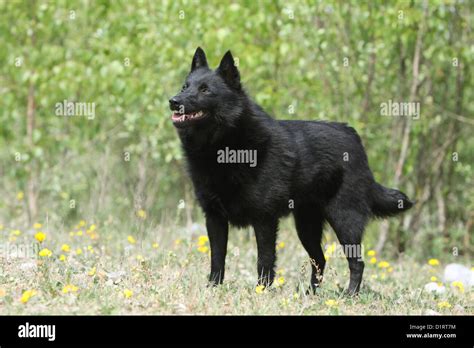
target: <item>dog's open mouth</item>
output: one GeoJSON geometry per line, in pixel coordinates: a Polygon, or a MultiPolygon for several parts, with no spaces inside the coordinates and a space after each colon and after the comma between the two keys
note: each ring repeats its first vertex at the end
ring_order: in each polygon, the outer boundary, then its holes
{"type": "Polygon", "coordinates": [[[183,113],[179,113],[178,111],[174,111],[172,115],[172,122],[175,124],[181,124],[200,119],[204,118],[206,116],[204,112],[200,111],[192,113],[185,114],[183,113]]]}

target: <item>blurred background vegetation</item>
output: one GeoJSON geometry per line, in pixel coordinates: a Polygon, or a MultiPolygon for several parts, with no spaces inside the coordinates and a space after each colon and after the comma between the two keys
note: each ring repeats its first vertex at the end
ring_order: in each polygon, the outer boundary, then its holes
{"type": "Polygon", "coordinates": [[[389,254],[410,253],[418,257],[451,255],[454,247],[464,257],[471,255],[474,218],[473,160],[474,94],[472,75],[474,59],[472,1],[228,1],[18,1],[0,0],[0,221],[5,227],[25,225],[47,218],[69,225],[85,217],[88,221],[131,220],[143,209],[150,225],[176,224],[186,226],[204,219],[194,200],[191,183],[187,178],[179,141],[170,120],[167,99],[178,91],[187,73],[196,46],[204,47],[212,66],[216,66],[226,50],[231,49],[238,61],[244,83],[249,93],[270,113],[279,119],[331,120],[350,123],[359,133],[367,149],[370,164],[378,181],[387,186],[400,188],[419,203],[408,214],[389,223],[377,221],[370,224],[365,243],[389,254]],[[380,104],[389,101],[420,101],[422,114],[419,119],[381,116],[380,104]],[[55,103],[69,101],[96,103],[95,118],[55,116],[55,103]]]}

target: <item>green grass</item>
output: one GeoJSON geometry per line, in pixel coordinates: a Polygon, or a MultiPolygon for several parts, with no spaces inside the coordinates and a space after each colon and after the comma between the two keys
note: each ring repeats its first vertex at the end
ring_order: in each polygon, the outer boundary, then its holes
{"type": "MultiPolygon", "coordinates": [[[[322,287],[315,296],[304,294],[309,282],[309,261],[292,227],[282,228],[278,239],[286,245],[278,250],[277,270],[284,283],[259,293],[255,292],[256,278],[256,245],[251,230],[231,230],[226,265],[226,279],[224,285],[213,288],[206,287],[206,280],[209,269],[209,255],[203,247],[199,252],[199,236],[207,234],[202,226],[196,225],[192,228],[150,225],[146,219],[137,219],[128,227],[110,218],[103,222],[95,221],[97,239],[92,239],[87,231],[91,222],[82,227],[72,226],[66,227],[50,223],[39,228],[46,234],[46,239],[40,244],[34,238],[36,231],[31,227],[22,229],[16,226],[3,226],[0,235],[5,250],[13,251],[14,246],[34,245],[37,251],[45,247],[52,251],[52,257],[19,257],[3,255],[0,259],[0,313],[5,314],[233,314],[258,315],[265,314],[320,315],[433,314],[432,310],[444,314],[473,314],[474,293],[466,288],[463,293],[447,285],[447,292],[442,295],[427,294],[421,290],[433,275],[441,280],[442,264],[438,266],[417,263],[408,257],[397,260],[385,260],[382,255],[377,255],[377,261],[389,261],[390,266],[383,269],[369,262],[370,257],[366,257],[366,269],[360,296],[353,298],[343,296],[342,289],[348,285],[348,270],[346,260],[338,257],[329,257],[322,287]],[[23,303],[19,300],[25,290],[35,290],[36,294],[23,303]],[[64,293],[63,289],[68,283],[77,287],[77,291],[64,293]],[[439,309],[438,304],[446,300],[452,307],[439,309]],[[60,251],[63,244],[70,245],[70,252],[60,251]],[[137,243],[132,244],[126,238],[131,234],[137,243]],[[124,290],[130,290],[134,293],[126,299],[124,290]],[[66,256],[65,262],[59,259],[61,253],[66,256]],[[17,228],[22,232],[19,236],[14,233],[17,228]],[[77,230],[82,230],[82,235],[78,236],[77,230]],[[80,247],[82,254],[75,254],[80,247]]],[[[325,237],[325,244],[332,243],[333,233],[329,231],[325,237]]]]}

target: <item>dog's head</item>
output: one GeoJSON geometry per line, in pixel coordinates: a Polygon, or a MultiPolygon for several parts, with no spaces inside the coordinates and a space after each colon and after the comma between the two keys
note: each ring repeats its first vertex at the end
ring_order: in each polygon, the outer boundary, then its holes
{"type": "Polygon", "coordinates": [[[198,125],[205,126],[206,124],[213,125],[225,125],[229,126],[233,125],[242,112],[242,106],[244,93],[241,86],[239,72],[234,63],[234,59],[230,51],[225,54],[222,59],[219,66],[216,70],[211,70],[208,65],[205,53],[199,46],[194,55],[191,66],[191,70],[186,79],[180,92],[169,100],[169,105],[172,113],[172,122],[178,128],[192,127],[198,125]]]}

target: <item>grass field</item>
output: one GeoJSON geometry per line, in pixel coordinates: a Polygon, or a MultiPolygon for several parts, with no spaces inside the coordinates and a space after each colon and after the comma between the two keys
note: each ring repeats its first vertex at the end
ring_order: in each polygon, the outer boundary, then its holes
{"type": "MultiPolygon", "coordinates": [[[[5,314],[241,314],[250,315],[271,314],[314,315],[329,314],[352,315],[397,314],[473,314],[474,292],[447,284],[447,293],[437,295],[424,292],[422,287],[434,277],[441,283],[443,265],[416,262],[409,258],[386,260],[382,255],[366,256],[366,268],[362,290],[357,298],[342,297],[342,290],[348,283],[348,270],[346,260],[334,254],[329,256],[323,286],[316,295],[305,295],[309,279],[309,261],[290,224],[283,224],[278,239],[278,275],[275,284],[269,289],[256,288],[256,245],[251,230],[231,230],[227,259],[226,278],[223,286],[212,288],[205,286],[209,267],[209,248],[204,226],[197,224],[181,227],[150,226],[144,211],[139,211],[133,226],[121,226],[111,217],[104,222],[80,221],[74,226],[55,226],[50,222],[42,222],[28,228],[2,225],[0,232],[4,249],[0,272],[0,313],[5,314]]],[[[335,247],[332,230],[324,236],[327,255],[335,247]]]]}

